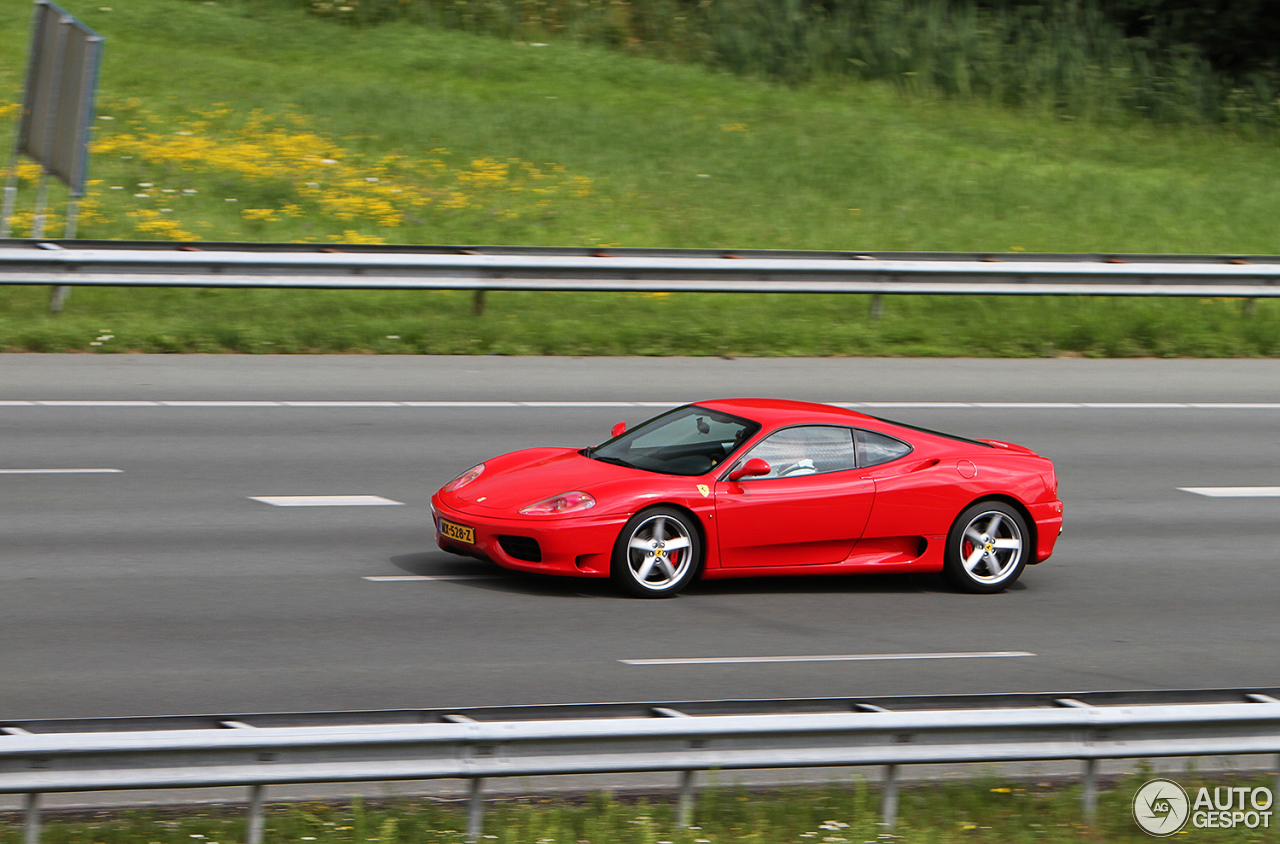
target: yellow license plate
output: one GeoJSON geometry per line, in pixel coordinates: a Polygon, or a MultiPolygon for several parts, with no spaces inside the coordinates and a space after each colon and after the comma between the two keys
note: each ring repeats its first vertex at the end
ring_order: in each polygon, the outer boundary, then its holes
{"type": "Polygon", "coordinates": [[[473,528],[456,524],[441,518],[439,521],[439,531],[442,536],[458,541],[469,544],[475,544],[475,534],[473,528]]]}

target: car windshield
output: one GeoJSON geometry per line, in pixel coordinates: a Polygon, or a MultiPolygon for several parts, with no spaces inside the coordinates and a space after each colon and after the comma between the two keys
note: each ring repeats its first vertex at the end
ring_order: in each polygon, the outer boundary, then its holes
{"type": "Polygon", "coordinates": [[[593,459],[659,473],[689,476],[705,474],[721,464],[760,429],[759,423],[694,405],[688,405],[662,414],[596,447],[582,452],[593,459]]]}

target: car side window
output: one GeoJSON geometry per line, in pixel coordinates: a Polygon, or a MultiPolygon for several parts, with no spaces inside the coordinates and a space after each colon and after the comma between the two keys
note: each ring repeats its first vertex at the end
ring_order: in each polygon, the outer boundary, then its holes
{"type": "Polygon", "coordinates": [[[851,429],[837,426],[815,426],[790,427],[776,432],[756,445],[743,459],[761,458],[768,463],[771,471],[766,475],[742,479],[747,480],[795,477],[853,469],[856,465],[856,453],[851,429]]]}
{"type": "Polygon", "coordinates": [[[860,429],[857,433],[858,447],[858,462],[860,467],[867,467],[886,463],[904,456],[913,450],[912,446],[904,442],[888,436],[860,429]]]}

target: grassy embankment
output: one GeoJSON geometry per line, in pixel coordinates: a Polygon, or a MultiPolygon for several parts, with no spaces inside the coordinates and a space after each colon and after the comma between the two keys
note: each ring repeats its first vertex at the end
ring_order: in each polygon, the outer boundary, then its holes
{"type": "MultiPolygon", "coordinates": [[[[795,88],[559,42],[541,46],[409,26],[348,28],[278,5],[134,0],[126,6],[66,5],[107,37],[93,192],[80,232],[82,237],[205,239],[896,250],[1270,253],[1280,251],[1280,149],[1274,141],[1227,130],[1134,123],[1096,126],[960,100],[912,99],[879,83],[817,82],[795,88]]],[[[46,314],[46,289],[0,289],[0,348],[23,350],[605,354],[1280,355],[1280,308],[1263,301],[1249,317],[1239,302],[890,297],[882,320],[871,322],[865,296],[491,294],[486,315],[473,318],[468,293],[75,290],[63,315],[46,314]]],[[[18,0],[0,1],[0,102],[14,102],[21,83],[29,7],[18,0]]],[[[34,193],[28,172],[19,204],[29,211],[34,193]]]]}
{"type": "MultiPolygon", "coordinates": [[[[960,844],[1102,842],[1144,842],[1152,839],[1133,822],[1130,799],[1144,778],[1130,775],[1100,796],[1098,826],[1087,829],[1080,821],[1079,788],[1055,789],[1048,783],[1006,783],[992,780],[906,788],[901,794],[899,824],[891,833],[879,825],[878,794],[861,783],[763,793],[711,787],[700,796],[695,826],[686,829],[675,826],[671,803],[663,798],[620,801],[606,793],[581,801],[546,799],[500,801],[487,810],[484,841],[499,844],[869,844],[898,841],[908,844],[960,844]]],[[[311,803],[273,809],[266,818],[267,841],[327,844],[462,844],[466,810],[459,804],[401,799],[373,809],[358,801],[344,806],[311,803]]],[[[47,844],[229,844],[244,840],[243,813],[212,811],[102,813],[90,818],[59,821],[47,825],[42,839],[47,844]]],[[[1194,829],[1187,825],[1187,839],[1208,844],[1243,844],[1275,840],[1275,829],[1194,829]]],[[[21,832],[17,825],[0,822],[0,844],[19,844],[21,832]]],[[[1271,782],[1241,777],[1238,782],[1267,786],[1271,782]]]]}

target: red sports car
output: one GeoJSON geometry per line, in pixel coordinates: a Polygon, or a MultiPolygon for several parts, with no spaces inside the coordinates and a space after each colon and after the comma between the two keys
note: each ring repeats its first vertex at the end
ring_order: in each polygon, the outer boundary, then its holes
{"type": "Polygon", "coordinates": [[[969,439],[893,422],[834,406],[784,400],[726,399],[681,406],[629,429],[619,422],[610,440],[590,448],[532,448],[486,460],[447,483],[431,499],[438,544],[444,550],[488,560],[510,569],[559,575],[612,578],[623,590],[640,597],[674,596],[696,578],[879,572],[942,572],[954,588],[992,594],[1014,584],[1025,566],[1049,558],[1061,529],[1063,509],[1052,462],[1024,447],[999,441],[969,439]]]}

